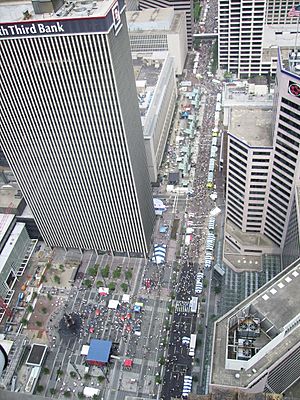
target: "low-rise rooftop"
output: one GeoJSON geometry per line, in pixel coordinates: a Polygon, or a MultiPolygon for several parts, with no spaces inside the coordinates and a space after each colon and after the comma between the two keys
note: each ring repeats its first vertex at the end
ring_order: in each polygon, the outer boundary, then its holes
{"type": "MultiPolygon", "coordinates": [[[[141,116],[142,124],[144,127],[146,120],[148,111],[153,103],[154,94],[157,89],[158,82],[161,74],[163,66],[168,55],[168,52],[152,52],[144,54],[133,54],[133,64],[138,96],[139,107],[141,116]]],[[[145,130],[143,134],[146,134],[145,130]]]]}
{"type": "Polygon", "coordinates": [[[255,107],[235,107],[231,109],[230,113],[228,129],[229,132],[243,139],[251,146],[272,146],[272,132],[271,128],[272,120],[272,109],[263,109],[255,107]]]}
{"type": "Polygon", "coordinates": [[[299,306],[300,296],[299,286],[300,282],[300,260],[297,260],[257,291],[216,321],[213,342],[213,355],[211,367],[211,385],[247,387],[269,368],[284,357],[289,350],[298,345],[300,330],[299,306]],[[230,359],[229,354],[230,340],[229,342],[230,332],[241,318],[246,318],[250,315],[253,320],[259,321],[260,331],[256,345],[256,349],[249,361],[244,361],[239,365],[235,355],[230,359]]]}
{"type": "Polygon", "coordinates": [[[11,213],[17,214],[17,209],[19,208],[20,204],[24,202],[24,199],[22,194],[18,186],[9,184],[5,184],[0,187],[0,212],[4,212],[8,209],[9,209],[11,213]]]}
{"type": "Polygon", "coordinates": [[[170,30],[175,13],[173,8],[158,8],[154,9],[148,9],[141,11],[130,11],[126,12],[126,15],[128,24],[128,28],[129,32],[137,30],[170,30]]]}

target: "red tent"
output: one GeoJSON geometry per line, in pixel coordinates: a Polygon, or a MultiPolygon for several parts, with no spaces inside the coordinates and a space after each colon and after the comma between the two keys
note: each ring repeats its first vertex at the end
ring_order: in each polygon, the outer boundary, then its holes
{"type": "Polygon", "coordinates": [[[131,359],[125,359],[124,362],[124,367],[129,368],[131,368],[133,365],[133,360],[131,359]]]}

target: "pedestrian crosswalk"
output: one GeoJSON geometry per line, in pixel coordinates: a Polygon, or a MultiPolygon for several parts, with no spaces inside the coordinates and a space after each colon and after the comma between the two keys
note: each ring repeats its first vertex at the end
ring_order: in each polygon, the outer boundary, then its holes
{"type": "Polygon", "coordinates": [[[177,300],[175,306],[175,312],[180,313],[189,313],[191,311],[190,306],[190,301],[177,300]]]}

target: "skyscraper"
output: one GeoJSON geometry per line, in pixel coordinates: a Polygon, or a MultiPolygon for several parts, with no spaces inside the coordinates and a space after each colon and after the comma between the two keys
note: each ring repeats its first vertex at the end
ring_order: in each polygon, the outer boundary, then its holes
{"type": "Polygon", "coordinates": [[[48,245],[69,248],[92,249],[136,256],[147,255],[154,222],[153,203],[144,145],[123,2],[113,0],[98,2],[85,0],[77,2],[70,1],[54,12],[49,12],[52,3],[34,3],[34,11],[31,4],[13,5],[0,11],[0,57],[3,68],[1,79],[1,121],[0,125],[1,145],[25,197],[35,217],[39,230],[48,245]]]}
{"type": "Polygon", "coordinates": [[[219,52],[219,67],[236,74],[240,77],[245,78],[256,75],[271,73],[275,74],[276,70],[277,50],[278,45],[282,48],[286,47],[293,46],[295,41],[297,18],[288,16],[289,11],[295,2],[294,0],[219,0],[219,40],[218,44],[219,52]]]}
{"type": "MultiPolygon", "coordinates": [[[[253,258],[260,269],[261,253],[282,254],[288,242],[292,243],[297,255],[299,251],[292,238],[296,236],[294,229],[296,214],[295,210],[298,200],[296,187],[300,184],[299,176],[300,166],[299,158],[300,138],[300,52],[291,51],[287,59],[278,51],[278,66],[273,106],[265,84],[266,96],[262,92],[263,84],[256,95],[248,92],[242,93],[242,87],[235,90],[237,96],[233,101],[234,89],[228,93],[228,105],[231,101],[233,105],[229,113],[224,106],[225,114],[228,118],[228,163],[227,178],[225,239],[227,244],[224,254],[226,261],[228,256],[232,263],[237,262],[246,269],[255,267],[253,258]],[[242,97],[247,98],[243,107],[242,103],[242,97]],[[241,264],[241,253],[245,257],[241,264]]],[[[288,250],[292,254],[292,249],[288,250]]]]}

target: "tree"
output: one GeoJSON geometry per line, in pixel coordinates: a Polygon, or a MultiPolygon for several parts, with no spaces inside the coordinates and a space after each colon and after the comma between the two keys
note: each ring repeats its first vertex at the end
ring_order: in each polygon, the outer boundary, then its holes
{"type": "Polygon", "coordinates": [[[54,282],[58,284],[60,284],[61,281],[59,276],[57,275],[55,275],[54,278],[54,282]]]}
{"type": "Polygon", "coordinates": [[[74,379],[75,377],[76,379],[77,375],[75,371],[71,371],[70,373],[70,377],[74,379]]]}
{"type": "Polygon", "coordinates": [[[28,325],[28,320],[26,318],[22,318],[21,321],[22,324],[24,325],[28,325]]]}
{"type": "Polygon", "coordinates": [[[34,312],[33,311],[33,307],[34,306],[30,305],[27,307],[27,311],[30,313],[34,312]]]}
{"type": "Polygon", "coordinates": [[[161,380],[160,376],[156,376],[155,379],[156,384],[161,384],[162,381],[161,380]]]}
{"type": "Polygon", "coordinates": [[[203,286],[205,289],[208,285],[208,281],[209,280],[205,279],[203,281],[203,286]]]}
{"type": "Polygon", "coordinates": [[[131,270],[127,270],[126,272],[125,270],[125,277],[127,281],[130,281],[132,277],[132,271],[131,270]]]}
{"type": "Polygon", "coordinates": [[[46,269],[49,270],[52,266],[50,262],[49,261],[46,265],[46,269]]]}
{"type": "Polygon", "coordinates": [[[57,376],[62,376],[63,374],[63,370],[61,370],[60,367],[57,371],[57,376]]]}
{"type": "Polygon", "coordinates": [[[33,301],[36,297],[37,298],[38,295],[37,292],[33,292],[32,295],[32,299],[33,301]]]}
{"type": "Polygon", "coordinates": [[[36,389],[37,392],[40,393],[44,390],[44,386],[42,385],[38,385],[36,389]]]}
{"type": "Polygon", "coordinates": [[[71,397],[71,392],[69,391],[65,391],[64,393],[64,397],[69,398],[71,397]]]}
{"type": "Polygon", "coordinates": [[[47,293],[47,297],[49,301],[51,301],[53,297],[50,293],[47,293]]]}
{"type": "Polygon", "coordinates": [[[42,313],[46,314],[48,311],[46,307],[42,307],[41,312],[42,310],[42,313]]]}
{"type": "Polygon", "coordinates": [[[84,375],[84,379],[87,380],[88,380],[92,377],[91,376],[89,373],[85,373],[84,375]]]}
{"type": "Polygon", "coordinates": [[[159,364],[162,365],[166,364],[165,363],[165,358],[162,356],[159,360],[159,364]]]}
{"type": "Polygon", "coordinates": [[[192,379],[193,379],[194,382],[198,382],[198,376],[197,375],[193,375],[192,379]]]}
{"type": "Polygon", "coordinates": [[[108,278],[109,276],[109,267],[107,264],[105,267],[101,269],[101,276],[104,278],[108,278]]]}
{"type": "Polygon", "coordinates": [[[36,325],[39,327],[43,326],[42,325],[42,322],[40,321],[36,321],[36,325]]]}
{"type": "Polygon", "coordinates": [[[47,375],[51,372],[50,371],[48,367],[44,367],[43,369],[43,373],[46,375],[47,375]]]}
{"type": "Polygon", "coordinates": [[[101,375],[97,377],[98,382],[101,383],[105,380],[105,377],[101,375]]]}
{"type": "Polygon", "coordinates": [[[172,305],[168,305],[167,309],[168,307],[168,313],[171,315],[173,312],[173,306],[172,305]]]}
{"type": "Polygon", "coordinates": [[[77,395],[79,399],[84,399],[85,397],[83,393],[84,392],[78,392],[77,395]]]}
{"type": "Polygon", "coordinates": [[[92,281],[88,279],[85,279],[83,282],[84,286],[88,287],[86,288],[91,288],[92,286],[92,281]]]}
{"type": "Polygon", "coordinates": [[[214,290],[215,294],[220,294],[221,292],[221,286],[215,286],[214,290]]]}
{"type": "Polygon", "coordinates": [[[99,287],[103,287],[103,281],[98,280],[96,283],[96,287],[99,288],[99,287]]]}
{"type": "Polygon", "coordinates": [[[117,268],[113,273],[113,278],[116,279],[120,278],[121,274],[121,269],[122,268],[118,267],[117,268]]]}
{"type": "Polygon", "coordinates": [[[97,268],[93,267],[90,267],[88,270],[89,275],[93,277],[96,277],[97,275],[97,268]]]}
{"type": "Polygon", "coordinates": [[[108,285],[108,287],[110,291],[114,291],[116,287],[115,283],[114,282],[110,282],[108,285]]]}
{"type": "Polygon", "coordinates": [[[128,290],[128,285],[127,284],[123,282],[121,285],[121,287],[124,293],[125,291],[125,294],[128,290]]]}
{"type": "Polygon", "coordinates": [[[64,271],[65,267],[64,269],[64,265],[60,264],[59,267],[60,270],[63,271],[64,271]]]}
{"type": "Polygon", "coordinates": [[[50,393],[51,395],[55,395],[56,393],[56,389],[54,388],[50,388],[50,393]]]}

